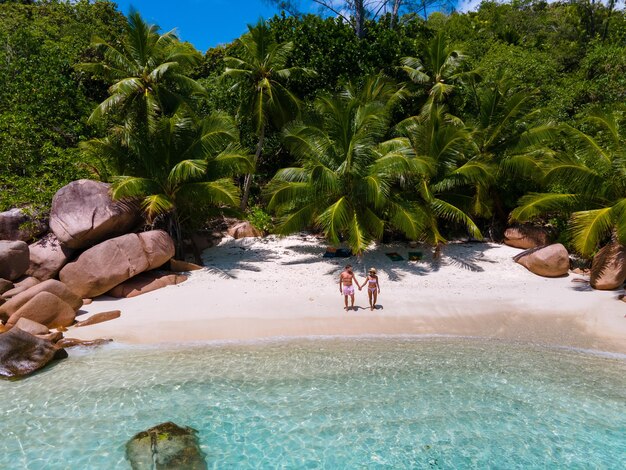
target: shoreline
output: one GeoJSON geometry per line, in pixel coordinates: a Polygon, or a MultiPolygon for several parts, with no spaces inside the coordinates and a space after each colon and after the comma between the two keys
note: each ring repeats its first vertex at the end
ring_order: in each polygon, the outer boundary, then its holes
{"type": "Polygon", "coordinates": [[[68,329],[66,336],[82,339],[111,338],[118,343],[139,344],[180,344],[211,341],[247,341],[277,338],[435,335],[497,339],[611,353],[626,354],[626,304],[615,299],[624,291],[593,291],[586,284],[570,281],[581,276],[571,275],[561,278],[543,278],[532,274],[510,259],[522,250],[489,243],[452,243],[446,246],[441,261],[433,260],[426,248],[418,248],[425,254],[420,262],[406,261],[407,247],[401,244],[379,246],[365,253],[363,258],[321,258],[326,246],[314,237],[302,235],[282,238],[225,240],[203,253],[206,269],[194,271],[186,282],[128,299],[99,298],[83,309],[85,318],[94,313],[115,309],[123,311],[120,318],[92,326],[68,329]],[[355,304],[360,310],[345,312],[336,279],[344,263],[352,263],[361,283],[363,273],[370,265],[377,266],[381,280],[380,309],[370,312],[366,293],[357,291],[355,304]],[[384,253],[399,252],[406,260],[392,262],[384,253]]]}

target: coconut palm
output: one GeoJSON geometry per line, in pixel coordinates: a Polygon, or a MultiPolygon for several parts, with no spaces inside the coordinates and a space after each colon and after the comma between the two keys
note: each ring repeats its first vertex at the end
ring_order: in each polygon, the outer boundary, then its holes
{"type": "Polygon", "coordinates": [[[461,67],[466,58],[463,52],[449,46],[444,34],[439,32],[428,44],[423,60],[415,57],[403,57],[401,69],[405,71],[414,83],[427,85],[429,97],[426,104],[441,103],[454,89],[453,82],[467,74],[461,73],[461,67]]]}
{"type": "Polygon", "coordinates": [[[414,175],[405,187],[404,198],[413,202],[417,217],[424,228],[422,237],[433,246],[447,242],[440,230],[440,221],[463,226],[472,237],[482,238],[481,233],[471,216],[482,202],[481,195],[476,193],[474,186],[486,186],[492,177],[488,167],[477,159],[468,158],[470,148],[468,131],[459,119],[447,114],[444,105],[434,105],[429,108],[428,112],[403,120],[397,127],[399,134],[407,138],[416,157],[430,163],[429,171],[414,175]]]}
{"type": "Polygon", "coordinates": [[[136,126],[152,125],[159,116],[173,114],[181,103],[190,101],[193,96],[206,93],[203,87],[185,74],[194,65],[198,63],[201,56],[192,46],[180,42],[172,31],[159,35],[159,27],[145,22],[137,11],[131,11],[127,20],[125,37],[121,44],[108,43],[98,38],[94,39],[93,46],[103,52],[103,59],[99,62],[82,64],[78,67],[112,83],[109,89],[109,97],[97,106],[88,120],[95,123],[113,115],[120,117],[136,126]]]}
{"type": "Polygon", "coordinates": [[[583,120],[588,132],[569,126],[562,127],[566,140],[571,146],[545,163],[546,167],[544,172],[545,184],[559,190],[549,193],[532,193],[521,198],[518,206],[511,214],[512,220],[525,221],[547,214],[571,214],[569,225],[574,246],[582,255],[589,256],[604,242],[613,237],[626,247],[626,138],[623,131],[624,117],[622,113],[617,111],[611,113],[598,110],[594,110],[583,120]]]}
{"type": "Polygon", "coordinates": [[[279,170],[270,184],[270,198],[268,206],[282,216],[278,229],[279,233],[286,234],[313,226],[322,230],[330,243],[337,244],[344,238],[355,253],[361,253],[372,240],[380,239],[386,224],[399,229],[412,239],[418,238],[422,228],[414,215],[412,206],[396,196],[394,187],[403,177],[426,171],[427,162],[412,157],[407,139],[401,138],[383,141],[389,125],[388,113],[390,105],[403,93],[380,76],[367,79],[362,91],[349,87],[337,96],[321,96],[315,103],[319,118],[315,124],[293,123],[287,126],[283,133],[285,145],[298,160],[300,166],[279,170]]]}
{"type": "Polygon", "coordinates": [[[127,140],[117,138],[124,132],[114,133],[104,139],[95,139],[82,144],[83,150],[105,161],[119,161],[118,155],[131,153],[134,161],[139,163],[133,168],[134,174],[113,177],[113,199],[138,198],[148,222],[165,221],[169,231],[177,243],[178,250],[181,249],[182,227],[198,213],[206,214],[208,208],[220,209],[237,207],[239,203],[238,190],[231,177],[251,171],[252,164],[248,156],[238,146],[238,132],[233,119],[225,115],[218,114],[200,119],[181,109],[171,117],[161,117],[153,127],[152,131],[143,139],[135,138],[133,146],[128,147],[127,140]]]}
{"type": "Polygon", "coordinates": [[[477,108],[476,118],[467,121],[467,129],[472,148],[467,150],[473,162],[481,165],[490,176],[476,181],[472,214],[488,219],[495,213],[500,224],[506,223],[508,216],[508,208],[512,207],[517,199],[531,186],[536,185],[537,174],[541,174],[542,161],[553,153],[546,144],[557,136],[554,123],[543,121],[541,110],[535,107],[536,94],[531,91],[514,89],[508,80],[501,79],[494,84],[481,86],[476,92],[474,98],[477,108]]]}
{"type": "MultiPolygon", "coordinates": [[[[233,80],[234,84],[231,89],[240,93],[239,117],[247,117],[252,120],[257,138],[256,152],[254,158],[255,166],[261,156],[266,135],[267,126],[273,122],[278,128],[296,116],[300,103],[298,98],[286,87],[286,83],[294,73],[312,74],[312,71],[297,67],[287,67],[288,57],[294,46],[291,42],[277,43],[272,39],[270,29],[266,23],[262,21],[254,26],[248,26],[249,31],[236,41],[237,56],[224,57],[226,67],[223,76],[233,80]]],[[[241,206],[243,211],[247,207],[251,183],[251,173],[245,177],[241,206]]]]}

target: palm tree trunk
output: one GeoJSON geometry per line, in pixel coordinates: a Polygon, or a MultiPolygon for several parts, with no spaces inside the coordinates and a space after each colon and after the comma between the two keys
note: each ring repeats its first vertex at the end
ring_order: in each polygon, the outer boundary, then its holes
{"type": "Polygon", "coordinates": [[[182,230],[179,218],[177,213],[174,212],[170,214],[168,226],[168,231],[174,242],[175,248],[175,258],[177,259],[184,260],[184,251],[182,235],[182,230]]]}
{"type": "MultiPolygon", "coordinates": [[[[240,206],[241,210],[243,211],[247,210],[249,197],[252,178],[252,174],[250,173],[245,176],[243,193],[240,206]]],[[[254,159],[255,168],[260,158],[264,141],[265,127],[266,126],[262,125],[260,130],[259,139],[254,159]]]]}

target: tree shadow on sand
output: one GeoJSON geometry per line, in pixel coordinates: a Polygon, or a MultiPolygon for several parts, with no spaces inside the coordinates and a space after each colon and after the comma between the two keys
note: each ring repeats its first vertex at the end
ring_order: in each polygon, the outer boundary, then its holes
{"type": "Polygon", "coordinates": [[[434,258],[432,249],[426,245],[422,245],[417,248],[409,248],[404,244],[381,245],[363,255],[361,272],[365,273],[368,268],[372,266],[387,274],[389,281],[394,282],[399,281],[408,275],[415,275],[424,276],[438,271],[445,266],[456,266],[474,272],[484,272],[484,267],[480,264],[487,263],[493,264],[498,262],[489,258],[485,253],[494,247],[490,244],[484,243],[452,243],[443,247],[440,257],[434,258]],[[410,261],[408,252],[418,250],[424,253],[419,261],[410,261]],[[404,259],[397,261],[392,261],[386,256],[390,252],[399,254],[404,259]]]}
{"type": "Polygon", "coordinates": [[[237,271],[262,272],[264,264],[275,263],[285,266],[309,265],[321,263],[329,266],[324,275],[332,277],[337,276],[346,264],[351,264],[356,276],[360,279],[365,278],[370,267],[376,267],[381,273],[385,273],[389,282],[397,282],[408,276],[424,276],[438,271],[444,266],[456,266],[474,272],[484,272],[483,263],[497,263],[484,254],[495,246],[485,243],[451,243],[443,247],[440,258],[434,258],[432,249],[425,245],[410,249],[406,243],[400,243],[375,245],[361,256],[324,258],[327,246],[325,242],[314,237],[295,236],[293,242],[288,244],[278,244],[276,238],[268,237],[264,239],[246,238],[237,240],[230,238],[225,239],[217,246],[208,248],[202,255],[207,271],[223,278],[237,278],[237,271]],[[409,253],[417,250],[423,252],[419,261],[409,261],[409,253]],[[399,261],[392,261],[386,253],[398,253],[399,261]]]}

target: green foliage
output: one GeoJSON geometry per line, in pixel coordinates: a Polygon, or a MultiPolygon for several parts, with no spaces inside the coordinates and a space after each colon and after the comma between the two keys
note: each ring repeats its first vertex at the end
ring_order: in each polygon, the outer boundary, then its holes
{"type": "MultiPolygon", "coordinates": [[[[292,42],[277,42],[273,40],[269,26],[263,20],[254,26],[249,26],[249,31],[237,40],[237,55],[224,57],[226,67],[222,76],[232,84],[231,90],[239,93],[239,103],[238,116],[241,121],[249,121],[258,140],[254,160],[255,166],[262,156],[267,127],[271,124],[279,128],[298,115],[301,101],[288,87],[288,82],[293,75],[314,76],[315,72],[309,69],[298,67],[287,67],[287,63],[294,46],[292,42]]],[[[248,174],[245,179],[241,205],[243,211],[247,207],[252,181],[252,175],[248,174]]]]}
{"type": "Polygon", "coordinates": [[[0,185],[0,209],[30,204],[45,207],[58,187],[86,175],[116,182],[117,193],[142,196],[149,216],[191,224],[238,201],[239,172],[252,170],[246,149],[256,149],[254,171],[244,181],[244,198],[255,201],[248,217],[266,231],[271,225],[262,196],[272,175],[269,206],[282,216],[278,230],[284,233],[314,224],[323,229],[332,243],[345,236],[358,252],[390,226],[410,237],[442,242],[459,225],[472,235],[479,235],[479,228],[507,220],[512,209],[514,218],[570,220],[568,237],[585,255],[610,238],[626,241],[624,217],[622,108],[626,95],[626,14],[613,4],[583,0],[558,3],[530,0],[483,2],[475,13],[432,13],[426,21],[414,14],[365,19],[359,35],[343,20],[313,15],[277,16],[256,26],[231,44],[210,49],[203,55],[132,13],[127,20],[108,2],[50,0],[43,2],[0,2],[0,185]],[[218,181],[225,183],[211,195],[182,188],[218,181]],[[227,140],[204,138],[213,124],[223,129],[227,140]],[[192,209],[185,195],[207,203],[192,209]],[[381,73],[398,85],[370,78],[381,73]],[[219,161],[222,173],[210,170],[219,161]],[[236,127],[225,115],[237,116],[236,127]],[[86,125],[90,114],[97,128],[86,125]]]}
{"type": "Polygon", "coordinates": [[[544,177],[547,185],[558,185],[569,190],[569,193],[532,193],[520,199],[520,205],[512,213],[512,218],[523,221],[542,215],[558,214],[571,215],[570,226],[572,241],[577,251],[583,255],[588,256],[594,253],[598,246],[613,238],[626,246],[626,137],[624,133],[624,116],[618,112],[608,113],[598,110],[589,114],[585,121],[588,132],[565,125],[563,131],[567,139],[565,150],[546,162],[544,177]]]}
{"type": "Polygon", "coordinates": [[[247,220],[254,226],[263,232],[268,233],[272,231],[274,226],[273,221],[271,215],[266,212],[261,206],[255,205],[249,207],[246,216],[247,220]]]}
{"type": "Polygon", "coordinates": [[[0,192],[0,210],[33,203],[44,209],[48,207],[53,194],[63,185],[88,174],[78,156],[76,145],[83,136],[91,134],[85,123],[95,99],[103,95],[105,87],[100,83],[89,80],[73,69],[74,65],[95,53],[88,48],[93,33],[109,38],[120,35],[123,18],[110,3],[100,2],[93,4],[86,1],[74,2],[51,2],[26,4],[6,3],[0,5],[0,78],[0,192]]]}
{"type": "Polygon", "coordinates": [[[418,238],[421,230],[420,221],[414,217],[414,210],[397,197],[394,184],[404,177],[423,168],[422,161],[410,158],[410,149],[406,141],[399,139],[382,141],[389,125],[389,109],[400,96],[396,86],[381,76],[374,76],[367,79],[362,87],[357,88],[350,86],[337,95],[322,95],[316,102],[317,117],[311,119],[309,124],[296,122],[284,128],[285,143],[300,165],[282,169],[275,176],[270,188],[271,196],[268,206],[282,216],[278,228],[279,233],[286,234],[314,226],[322,230],[330,243],[337,244],[344,238],[355,253],[362,253],[372,241],[380,239],[386,225],[399,229],[412,239],[418,238]]]}

